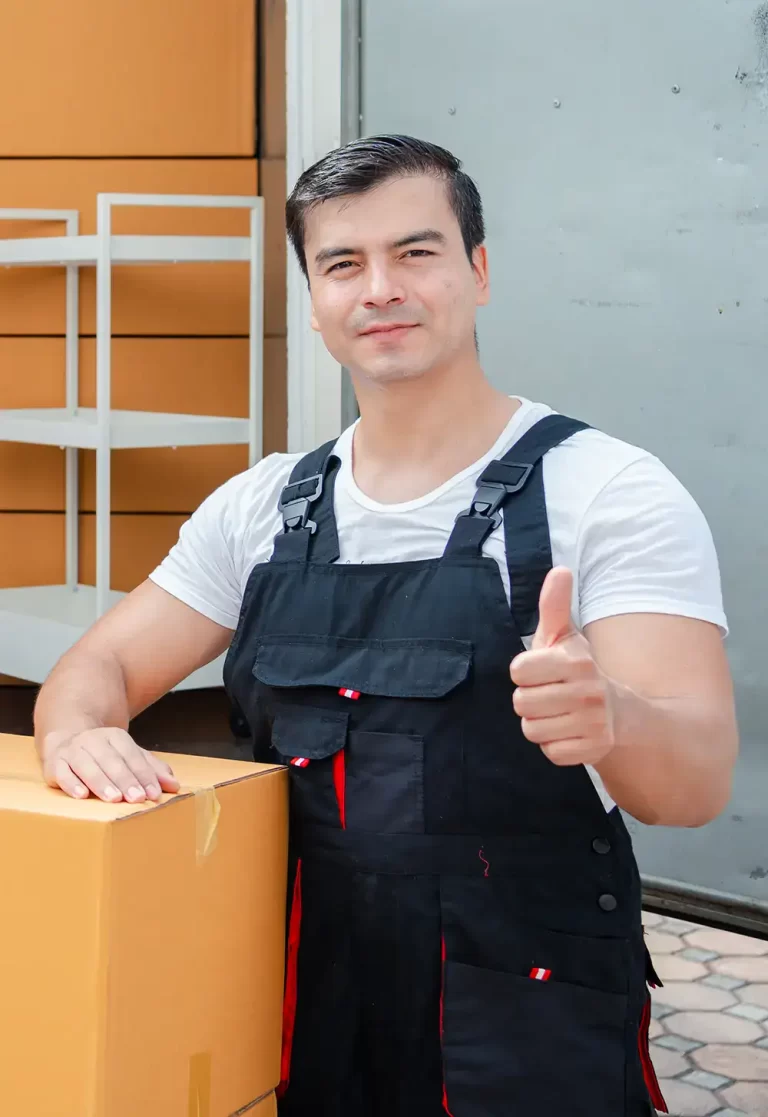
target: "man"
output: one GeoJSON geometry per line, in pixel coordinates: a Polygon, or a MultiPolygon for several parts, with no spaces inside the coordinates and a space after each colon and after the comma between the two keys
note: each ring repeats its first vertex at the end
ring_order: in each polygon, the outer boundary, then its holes
{"type": "Polygon", "coordinates": [[[287,229],[312,295],[312,325],[353,378],[362,418],[337,441],[306,456],[273,455],[213,493],[182,529],[178,543],[150,579],[95,625],[61,661],[39,693],[35,733],[46,777],[71,795],[140,801],[178,788],[169,769],[128,737],[129,720],[188,674],[229,647],[224,681],[248,728],[257,760],[280,758],[291,767],[293,847],[280,1113],[285,1117],[512,1117],[646,1117],[664,1106],[646,1050],[652,967],[643,946],[637,869],[618,806],[648,825],[699,826],[716,817],[728,800],[737,740],[716,555],[703,515],[676,479],[652,455],[491,386],[477,361],[474,316],[490,295],[482,209],[476,187],[450,152],[409,137],[363,139],[329,155],[302,175],[287,205],[287,229]]]}

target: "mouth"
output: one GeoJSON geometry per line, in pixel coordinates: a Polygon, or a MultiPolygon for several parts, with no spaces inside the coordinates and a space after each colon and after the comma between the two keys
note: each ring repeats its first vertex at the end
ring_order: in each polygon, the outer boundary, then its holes
{"type": "Polygon", "coordinates": [[[403,336],[412,329],[416,328],[416,324],[393,324],[387,325],[376,326],[362,332],[361,337],[387,338],[393,340],[397,339],[403,336]]]}

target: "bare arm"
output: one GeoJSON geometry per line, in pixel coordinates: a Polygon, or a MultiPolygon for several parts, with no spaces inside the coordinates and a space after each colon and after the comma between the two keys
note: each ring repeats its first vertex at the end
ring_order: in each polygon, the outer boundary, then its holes
{"type": "Polygon", "coordinates": [[[613,799],[636,818],[650,824],[689,826],[703,825],[721,813],[730,798],[733,766],[738,752],[738,734],[731,678],[720,632],[712,624],[683,617],[656,615],[633,615],[608,618],[586,627],[586,634],[596,662],[610,681],[612,695],[614,747],[596,768],[613,799]]]}
{"type": "Polygon", "coordinates": [[[158,798],[162,790],[175,791],[179,786],[167,766],[134,743],[127,733],[130,720],[174,687],[191,672],[216,658],[230,643],[232,632],[207,618],[147,580],[102,618],[64,655],[41,688],[35,708],[35,742],[47,781],[80,798],[91,791],[104,800],[158,798]]]}

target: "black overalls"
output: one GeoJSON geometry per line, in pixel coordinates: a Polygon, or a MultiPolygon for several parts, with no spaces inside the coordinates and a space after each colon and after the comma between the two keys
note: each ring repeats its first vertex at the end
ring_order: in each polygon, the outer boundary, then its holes
{"type": "Polygon", "coordinates": [[[540,587],[552,564],[541,457],[585,425],[552,415],[527,432],[505,457],[484,469],[471,510],[459,517],[441,559],[362,566],[334,562],[340,556],[332,500],[337,461],[329,444],[299,462],[281,499],[284,525],[270,562],[254,567],[224,671],[228,693],[252,732],[255,759],[291,765],[292,838],[281,1117],[603,1117],[647,1117],[663,1105],[647,1052],[648,984],[655,980],[643,942],[639,880],[630,840],[618,810],[607,813],[584,767],[557,767],[523,736],[512,702],[509,662],[523,649],[520,634],[535,631],[540,587]],[[496,562],[480,550],[502,514],[511,586],[511,611],[496,562]]]}

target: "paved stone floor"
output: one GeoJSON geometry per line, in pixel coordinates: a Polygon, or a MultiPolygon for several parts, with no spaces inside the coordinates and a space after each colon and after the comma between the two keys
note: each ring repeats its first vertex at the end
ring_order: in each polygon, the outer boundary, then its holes
{"type": "Polygon", "coordinates": [[[707,929],[691,923],[646,913],[644,918],[647,944],[664,987],[654,990],[650,1051],[670,1113],[677,1117],[768,1117],[768,943],[728,932],[707,929]]]}

